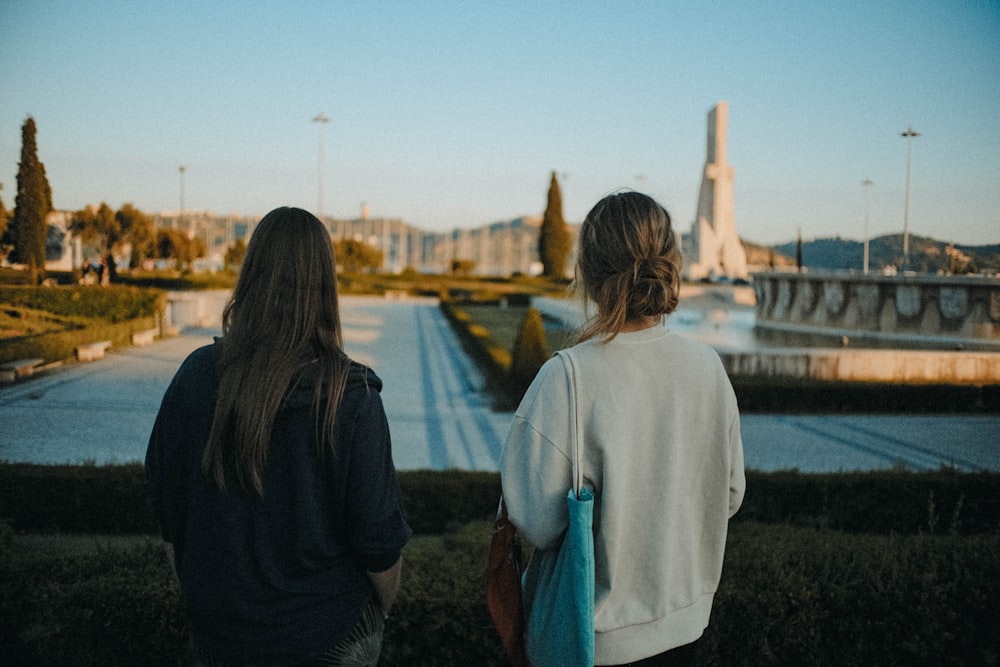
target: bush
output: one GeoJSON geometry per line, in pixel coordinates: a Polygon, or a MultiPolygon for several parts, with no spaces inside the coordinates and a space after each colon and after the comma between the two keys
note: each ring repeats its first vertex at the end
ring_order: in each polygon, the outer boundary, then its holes
{"type": "MultiPolygon", "coordinates": [[[[972,536],[875,536],[745,522],[732,526],[721,583],[710,624],[698,649],[698,664],[735,666],[836,664],[841,665],[990,665],[1000,660],[996,621],[1000,616],[1000,533],[972,536]]],[[[158,540],[146,537],[126,540],[52,538],[45,544],[20,536],[0,551],[0,653],[8,664],[96,665],[179,664],[185,629],[179,598],[158,540]]],[[[386,631],[381,665],[505,665],[485,607],[484,574],[491,523],[478,520],[447,536],[414,538],[405,550],[402,587],[386,631]]]]}
{"type": "Polygon", "coordinates": [[[930,472],[882,471],[835,474],[801,474],[796,472],[748,473],[746,498],[737,518],[741,520],[792,524],[834,529],[854,533],[890,534],[970,534],[1000,531],[1000,472],[963,473],[948,469],[930,472]]]}
{"type": "MultiPolygon", "coordinates": [[[[734,520],[793,525],[855,533],[962,535],[1000,533],[1000,472],[963,473],[947,469],[929,472],[884,471],[836,474],[767,473],[748,471],[746,500],[734,520]]],[[[150,534],[158,532],[146,504],[143,466],[138,463],[110,466],[52,466],[0,463],[0,519],[6,519],[14,530],[73,533],[150,534]]],[[[400,471],[399,480],[409,522],[417,534],[445,534],[469,522],[494,517],[501,488],[498,472],[440,471],[400,471]]]]}
{"type": "Polygon", "coordinates": [[[141,317],[136,319],[117,323],[107,323],[96,321],[60,331],[55,331],[29,336],[0,340],[0,362],[29,358],[40,358],[47,361],[58,361],[70,359],[75,356],[75,348],[82,344],[107,340],[111,342],[113,348],[122,348],[131,346],[131,335],[136,332],[152,329],[157,325],[157,319],[153,317],[141,317]]]}
{"type": "Polygon", "coordinates": [[[731,531],[722,579],[710,625],[699,649],[700,664],[713,665],[972,665],[997,664],[1000,654],[995,622],[1000,616],[1000,535],[958,536],[866,536],[788,527],[739,524],[731,531]]]}
{"type": "Polygon", "coordinates": [[[122,322],[142,317],[152,317],[165,308],[167,296],[161,290],[122,286],[115,286],[103,288],[94,286],[43,287],[0,286],[0,303],[22,306],[45,311],[58,315],[76,316],[95,318],[112,323],[122,322]]]}
{"type": "Polygon", "coordinates": [[[85,286],[57,287],[25,287],[4,285],[0,287],[0,304],[46,312],[65,320],[64,329],[0,340],[0,362],[26,358],[40,358],[47,361],[60,361],[73,357],[75,349],[80,344],[109,340],[113,347],[130,347],[132,333],[153,328],[156,324],[158,313],[166,308],[166,294],[159,290],[117,286],[105,288],[85,286]]]}
{"type": "Polygon", "coordinates": [[[465,351],[478,365],[483,372],[488,388],[498,400],[498,408],[510,407],[511,399],[507,391],[508,385],[507,380],[512,361],[510,352],[494,340],[488,331],[474,322],[467,312],[448,300],[442,300],[439,306],[455,332],[465,351]]]}
{"type": "Polygon", "coordinates": [[[539,370],[549,357],[547,342],[541,313],[535,308],[531,307],[526,312],[520,327],[514,344],[509,379],[509,390],[511,398],[518,404],[539,370]]]}
{"type": "Polygon", "coordinates": [[[6,547],[0,589],[0,653],[8,664],[57,665],[178,665],[185,627],[179,593],[165,558],[163,546],[159,539],[147,538],[126,543],[109,543],[95,538],[88,550],[57,550],[51,554],[31,549],[31,545],[14,544],[6,547]]]}

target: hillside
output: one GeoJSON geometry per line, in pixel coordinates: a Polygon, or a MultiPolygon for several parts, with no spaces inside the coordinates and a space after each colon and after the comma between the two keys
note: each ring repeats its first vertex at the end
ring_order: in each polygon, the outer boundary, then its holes
{"type": "MultiPolygon", "coordinates": [[[[910,270],[929,273],[945,272],[954,273],[1000,273],[1000,244],[976,246],[960,245],[952,246],[948,243],[930,238],[910,235],[910,270]]],[[[863,266],[864,242],[834,237],[802,242],[802,262],[805,267],[815,269],[861,270],[863,266]]],[[[869,244],[869,267],[872,272],[879,272],[886,267],[901,268],[903,251],[903,234],[896,234],[873,238],[869,244]]],[[[748,262],[753,248],[753,256],[760,257],[760,249],[771,250],[775,253],[775,265],[795,265],[796,241],[768,247],[745,243],[748,247],[748,262]]],[[[766,261],[758,264],[768,265],[766,261]]]]}

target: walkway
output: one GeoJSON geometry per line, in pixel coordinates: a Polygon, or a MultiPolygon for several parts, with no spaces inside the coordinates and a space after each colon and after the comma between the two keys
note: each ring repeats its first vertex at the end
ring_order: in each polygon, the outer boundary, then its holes
{"type": "MultiPolygon", "coordinates": [[[[383,399],[392,431],[394,459],[399,470],[440,469],[495,470],[510,414],[493,412],[481,390],[484,379],[467,358],[433,300],[388,301],[369,297],[344,297],[342,313],[346,348],[353,357],[373,367],[384,380],[383,399]]],[[[42,463],[121,463],[143,459],[148,436],[164,390],[183,358],[194,348],[210,342],[217,329],[187,329],[183,335],[143,348],[111,351],[103,361],[70,365],[19,384],[0,387],[0,460],[42,463]]],[[[949,465],[968,470],[1000,468],[1000,418],[993,416],[869,416],[744,415],[742,421],[747,467],[765,470],[796,468],[807,473],[876,469],[900,466],[919,471],[949,465]]]]}

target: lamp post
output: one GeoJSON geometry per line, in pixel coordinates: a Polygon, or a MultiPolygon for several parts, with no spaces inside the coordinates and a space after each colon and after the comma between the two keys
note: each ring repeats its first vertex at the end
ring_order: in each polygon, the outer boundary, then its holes
{"type": "Polygon", "coordinates": [[[317,217],[323,218],[323,175],[324,157],[323,134],[323,126],[331,120],[321,111],[312,121],[318,123],[318,189],[317,212],[317,217]]]}
{"type": "Polygon", "coordinates": [[[182,165],[178,167],[179,173],[179,212],[178,227],[183,227],[185,210],[184,185],[184,176],[186,167],[182,165]]]}
{"type": "Polygon", "coordinates": [[[869,220],[870,198],[870,189],[874,182],[869,179],[867,179],[862,182],[865,194],[864,240],[863,274],[868,276],[869,270],[869,220]]]}
{"type": "Polygon", "coordinates": [[[908,127],[907,131],[900,135],[907,138],[907,162],[905,192],[904,213],[903,259],[903,268],[904,272],[908,269],[909,247],[908,224],[909,197],[910,187],[910,171],[912,151],[912,139],[921,135],[912,129],[912,127],[908,127]]]}

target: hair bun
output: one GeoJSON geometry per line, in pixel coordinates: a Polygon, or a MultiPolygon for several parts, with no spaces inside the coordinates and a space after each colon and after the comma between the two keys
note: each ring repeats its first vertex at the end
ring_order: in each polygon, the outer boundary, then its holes
{"type": "Polygon", "coordinates": [[[677,267],[667,256],[661,255],[648,258],[638,258],[632,268],[627,311],[628,317],[667,315],[675,309],[678,299],[676,287],[679,283],[679,273],[677,267]]]}

